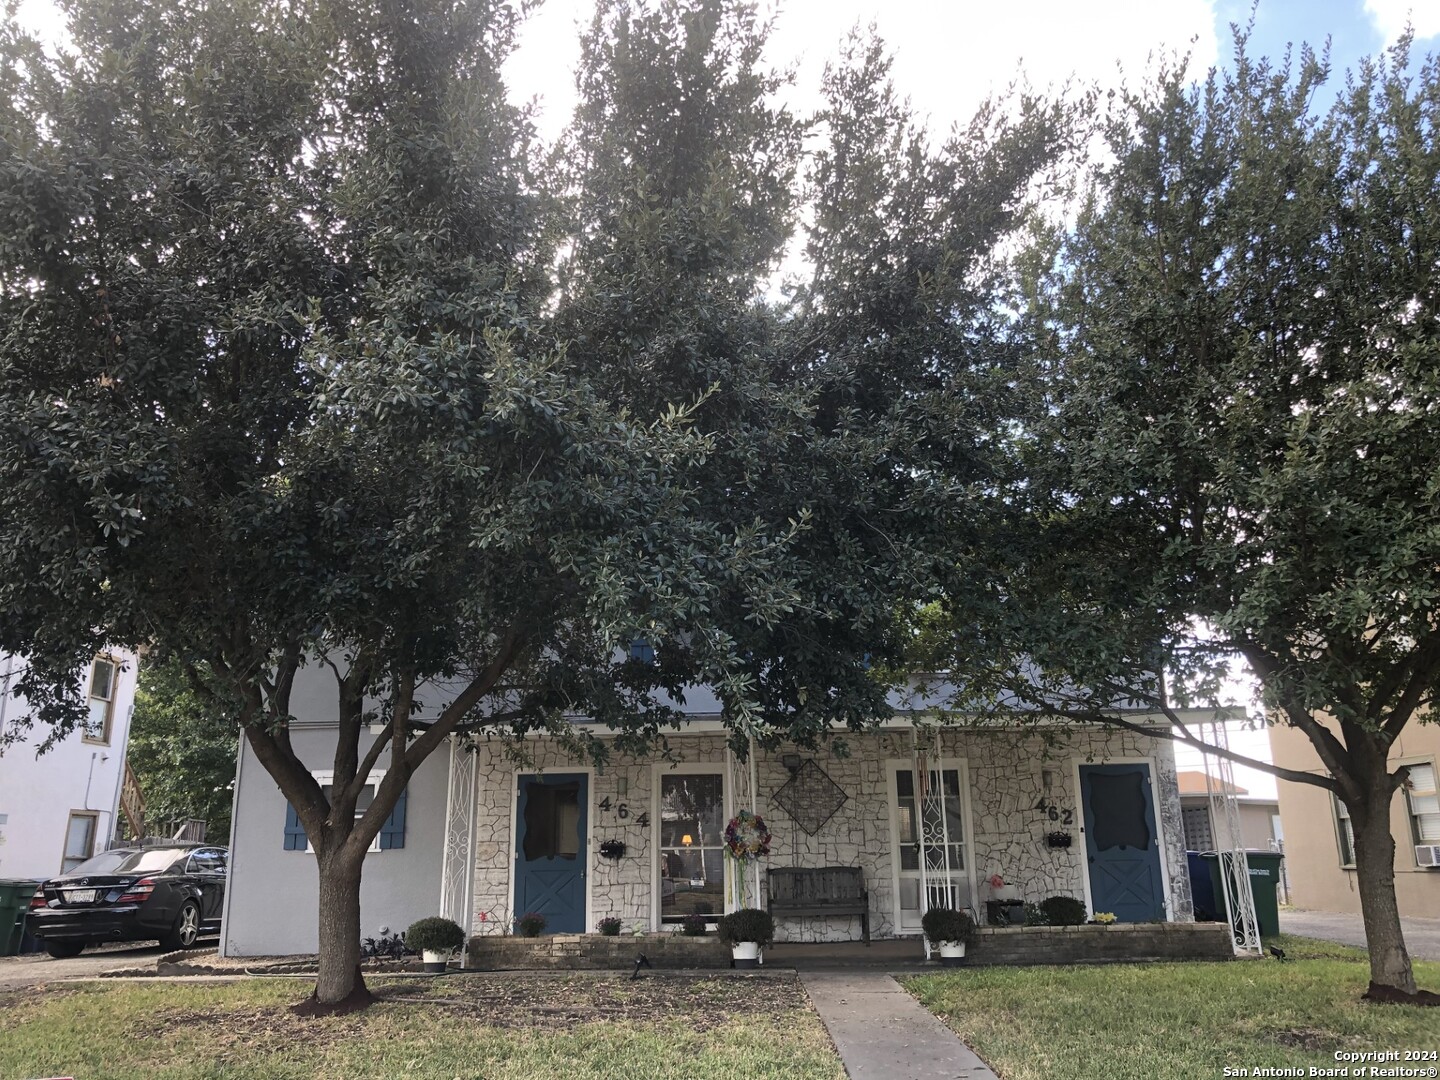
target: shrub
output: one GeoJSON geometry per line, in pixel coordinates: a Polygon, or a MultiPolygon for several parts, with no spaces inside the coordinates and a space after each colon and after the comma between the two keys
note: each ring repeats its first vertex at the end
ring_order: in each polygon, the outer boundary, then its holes
{"type": "Polygon", "coordinates": [[[709,920],[706,914],[698,913],[692,913],[684,917],[681,924],[683,936],[703,936],[707,933],[709,920]]]}
{"type": "Polygon", "coordinates": [[[975,940],[977,930],[974,919],[967,912],[946,908],[937,907],[927,910],[922,918],[922,925],[925,935],[932,943],[947,942],[970,944],[975,940]]]}
{"type": "Polygon", "coordinates": [[[597,928],[600,933],[605,936],[618,936],[622,928],[622,920],[617,917],[606,917],[598,921],[597,928]]]}
{"type": "Polygon", "coordinates": [[[773,940],[774,924],[772,916],[766,910],[743,908],[718,919],[719,938],[725,943],[731,945],[744,942],[753,942],[762,946],[770,944],[773,940]]]}
{"type": "Polygon", "coordinates": [[[538,937],[546,927],[547,921],[543,915],[534,912],[530,912],[518,917],[515,921],[516,930],[520,936],[529,937],[538,937]]]}
{"type": "Polygon", "coordinates": [[[1038,904],[1031,902],[1025,902],[1025,914],[1024,925],[1028,927],[1044,926],[1049,924],[1042,909],[1038,904]]]}
{"type": "Polygon", "coordinates": [[[1041,901],[1040,906],[1048,924],[1059,926],[1085,924],[1087,917],[1086,909],[1083,902],[1072,897],[1056,894],[1041,901]]]}
{"type": "Polygon", "coordinates": [[[452,920],[442,917],[427,917],[414,922],[406,931],[404,936],[406,947],[415,952],[429,951],[447,953],[464,946],[465,934],[461,927],[452,920]]]}

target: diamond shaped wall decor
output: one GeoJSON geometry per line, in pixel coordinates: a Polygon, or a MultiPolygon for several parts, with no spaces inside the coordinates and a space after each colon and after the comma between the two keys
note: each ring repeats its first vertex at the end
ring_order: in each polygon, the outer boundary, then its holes
{"type": "Polygon", "coordinates": [[[804,832],[813,836],[848,800],[848,796],[813,759],[807,759],[795,772],[789,781],[774,793],[773,800],[792,817],[804,832]]]}

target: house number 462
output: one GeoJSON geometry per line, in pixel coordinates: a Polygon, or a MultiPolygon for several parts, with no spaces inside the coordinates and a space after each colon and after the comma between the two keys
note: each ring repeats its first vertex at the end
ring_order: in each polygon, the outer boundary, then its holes
{"type": "Polygon", "coordinates": [[[1073,810],[1060,808],[1042,797],[1035,809],[1044,812],[1048,820],[1066,825],[1073,825],[1073,810]]]}

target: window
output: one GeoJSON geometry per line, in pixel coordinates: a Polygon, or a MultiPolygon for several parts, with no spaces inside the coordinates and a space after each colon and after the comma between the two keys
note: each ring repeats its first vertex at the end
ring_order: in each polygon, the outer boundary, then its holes
{"type": "Polygon", "coordinates": [[[1437,791],[1437,771],[1433,761],[1410,766],[1405,788],[1415,845],[1440,844],[1440,795],[1437,791]]]}
{"type": "Polygon", "coordinates": [[[69,873],[92,857],[94,850],[98,814],[91,812],[71,812],[68,822],[62,866],[62,873],[69,873]]]}
{"type": "MultiPolygon", "coordinates": [[[[938,792],[928,792],[924,798],[927,830],[934,836],[949,835],[949,865],[952,870],[965,869],[963,836],[962,801],[958,769],[943,769],[945,825],[942,833],[938,792]]],[[[897,815],[900,837],[900,869],[918,871],[920,867],[920,847],[917,829],[916,794],[914,788],[914,773],[910,770],[899,770],[896,775],[897,815]]],[[[927,845],[928,860],[927,867],[945,866],[943,845],[927,845]]],[[[931,771],[929,784],[934,785],[940,774],[931,771]]]]}
{"type": "Polygon", "coordinates": [[[88,693],[88,714],[85,721],[83,737],[85,741],[106,744],[110,742],[115,692],[118,681],[119,665],[109,658],[99,657],[93,662],[88,693]]]}
{"type": "Polygon", "coordinates": [[[537,780],[526,780],[523,853],[526,861],[560,858],[573,861],[579,856],[581,848],[580,805],[582,783],[578,781],[566,783],[547,783],[537,780]]]}
{"type": "Polygon", "coordinates": [[[725,870],[723,854],[725,820],[723,773],[662,773],[659,786],[659,870],[661,923],[677,923],[690,913],[718,917],[725,909],[725,870]]]}
{"type": "Polygon", "coordinates": [[[1183,830],[1188,850],[1206,852],[1216,850],[1212,829],[1209,809],[1205,806],[1192,806],[1182,808],[1182,818],[1183,830]]]}
{"type": "Polygon", "coordinates": [[[134,874],[149,874],[169,871],[176,863],[183,863],[188,850],[162,847],[152,847],[137,850],[132,848],[116,849],[100,853],[73,869],[73,873],[89,875],[134,874]]]}
{"type": "Polygon", "coordinates": [[[1345,804],[1332,794],[1332,801],[1336,820],[1337,840],[1342,867],[1351,867],[1355,866],[1354,851],[1354,834],[1349,812],[1345,804]]]}
{"type": "Polygon", "coordinates": [[[208,849],[198,849],[192,852],[185,868],[185,874],[224,874],[226,870],[226,861],[224,852],[213,848],[208,849]]]}
{"type": "MultiPolygon", "coordinates": [[[[367,850],[371,852],[403,848],[409,788],[402,790],[394,808],[367,850]]],[[[307,838],[297,813],[292,805],[287,802],[284,836],[284,849],[313,853],[314,849],[307,838]]],[[[385,773],[372,771],[356,802],[355,817],[357,821],[369,808],[385,773]]],[[[319,783],[327,799],[330,797],[332,775],[329,771],[311,773],[319,783]]]]}

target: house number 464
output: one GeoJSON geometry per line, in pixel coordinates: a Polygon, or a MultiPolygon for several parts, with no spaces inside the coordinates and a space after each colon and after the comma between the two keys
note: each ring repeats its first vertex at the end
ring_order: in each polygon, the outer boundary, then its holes
{"type": "MultiPolygon", "coordinates": [[[[627,802],[615,803],[607,796],[598,805],[600,810],[608,812],[613,811],[622,820],[631,819],[631,813],[627,802]]],[[[634,824],[643,828],[649,827],[650,822],[648,812],[643,812],[634,818],[634,824]]]]}

